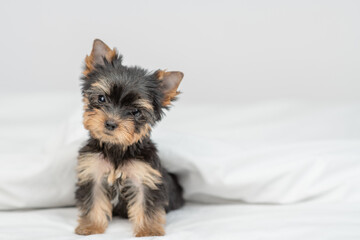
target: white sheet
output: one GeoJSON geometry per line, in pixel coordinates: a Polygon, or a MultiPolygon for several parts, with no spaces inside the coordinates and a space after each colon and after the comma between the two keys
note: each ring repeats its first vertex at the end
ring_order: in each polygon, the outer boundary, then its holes
{"type": "MultiPolygon", "coordinates": [[[[337,239],[341,240],[360,239],[359,175],[360,149],[360,103],[332,103],[318,104],[301,102],[274,101],[267,103],[255,103],[243,105],[188,105],[179,103],[153,132],[153,136],[159,147],[159,153],[168,168],[179,175],[187,199],[199,202],[217,202],[221,205],[211,205],[188,203],[185,208],[171,213],[167,216],[166,239],[285,239],[315,239],[337,239]],[[248,205],[240,202],[257,203],[275,203],[284,205],[248,205]]],[[[80,96],[56,95],[46,95],[12,96],[13,101],[8,103],[9,96],[0,96],[0,133],[0,209],[73,206],[74,202],[75,167],[77,150],[87,136],[81,125],[80,96]],[[24,102],[37,106],[36,111],[32,107],[24,108],[24,102]]],[[[77,212],[75,208],[57,208],[57,209],[0,211],[0,239],[81,239],[72,232],[76,224],[77,212]]],[[[105,235],[90,236],[85,239],[128,239],[132,237],[131,225],[128,221],[115,218],[105,235]]]]}
{"type": "MultiPolygon", "coordinates": [[[[150,237],[146,239],[193,240],[207,239],[246,240],[324,240],[334,239],[339,240],[360,240],[360,204],[308,204],[286,205],[281,206],[267,205],[244,205],[240,204],[234,205],[210,205],[188,204],[184,208],[167,215],[166,237],[150,237]]],[[[133,239],[131,225],[128,220],[116,218],[111,222],[105,234],[86,237],[78,236],[73,233],[76,223],[76,208],[63,208],[58,209],[0,212],[0,239],[22,240],[27,239],[45,240],[98,239],[114,240],[123,239],[133,239]]]]}
{"type": "MultiPolygon", "coordinates": [[[[193,201],[211,203],[222,203],[232,201],[254,203],[275,203],[279,204],[306,201],[337,202],[360,202],[360,188],[357,184],[360,180],[360,103],[320,103],[285,101],[273,101],[238,105],[197,105],[177,104],[153,132],[153,138],[159,148],[159,153],[165,166],[179,175],[181,183],[185,190],[185,199],[193,201]]],[[[2,111],[0,121],[0,130],[2,134],[0,141],[0,209],[74,206],[75,169],[77,150],[88,136],[81,123],[80,96],[61,95],[43,95],[15,96],[10,104],[6,104],[7,96],[0,96],[0,107],[2,111]],[[32,108],[22,108],[25,101],[37,106],[36,111],[32,108]]]]}

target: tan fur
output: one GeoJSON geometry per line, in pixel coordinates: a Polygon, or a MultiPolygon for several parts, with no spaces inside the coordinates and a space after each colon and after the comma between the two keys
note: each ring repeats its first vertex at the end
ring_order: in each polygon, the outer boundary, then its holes
{"type": "Polygon", "coordinates": [[[109,174],[107,180],[107,181],[110,186],[114,186],[113,185],[117,179],[121,178],[122,176],[122,172],[120,168],[116,169],[115,171],[114,167],[109,174]]]}
{"type": "Polygon", "coordinates": [[[89,153],[85,154],[79,155],[78,160],[77,171],[79,182],[80,184],[86,182],[90,180],[93,180],[97,182],[100,182],[102,177],[104,177],[107,173],[108,175],[113,167],[112,164],[98,153],[89,153]]]}
{"type": "Polygon", "coordinates": [[[104,128],[104,124],[107,118],[107,117],[104,112],[98,109],[94,109],[91,111],[85,111],[83,115],[83,124],[85,128],[86,129],[90,131],[91,135],[92,135],[97,138],[99,138],[103,135],[104,128]]]}
{"type": "Polygon", "coordinates": [[[165,81],[163,80],[171,75],[176,74],[177,74],[180,81],[179,80],[178,84],[174,85],[174,88],[170,89],[169,88],[166,92],[162,92],[164,93],[164,99],[162,100],[162,104],[163,106],[167,106],[170,105],[172,100],[174,100],[175,97],[181,93],[177,90],[177,89],[183,77],[183,73],[179,72],[168,72],[160,70],[161,71],[157,71],[157,77],[159,81],[165,81]]]}
{"type": "Polygon", "coordinates": [[[149,124],[146,124],[141,128],[139,133],[135,133],[133,134],[133,138],[130,144],[136,143],[137,142],[150,133],[151,128],[149,124]]]}
{"type": "MultiPolygon", "coordinates": [[[[85,202],[84,206],[80,204],[81,210],[78,222],[79,224],[75,231],[77,234],[86,235],[103,233],[106,229],[108,225],[108,221],[112,219],[112,204],[118,204],[114,199],[109,199],[108,189],[106,183],[111,186],[115,185],[111,190],[117,191],[116,194],[121,194],[125,191],[124,197],[126,197],[128,202],[128,213],[130,221],[133,223],[135,236],[139,237],[146,236],[161,236],[165,234],[164,228],[166,215],[165,210],[160,203],[149,203],[150,199],[144,199],[149,196],[149,189],[154,190],[158,190],[158,185],[162,183],[162,176],[160,172],[147,163],[140,160],[134,159],[127,161],[125,165],[120,165],[116,170],[113,164],[100,153],[87,153],[79,155],[77,168],[78,176],[78,184],[86,184],[89,180],[93,183],[91,192],[92,196],[89,198],[84,194],[85,202]],[[121,181],[115,182],[120,178],[121,181]]],[[[97,109],[90,109],[89,104],[89,100],[87,94],[109,94],[112,86],[104,79],[100,79],[97,82],[92,84],[92,91],[85,92],[83,97],[84,107],[83,122],[84,126],[94,138],[100,140],[100,145],[105,142],[122,145],[124,148],[137,142],[150,134],[151,128],[149,124],[146,124],[136,133],[133,119],[122,119],[114,114],[97,109]],[[118,126],[113,131],[109,131],[104,127],[106,120],[113,120],[118,126]]],[[[96,64],[105,64],[103,57],[109,62],[113,61],[117,55],[116,49],[110,49],[102,40],[96,39],[94,42],[91,54],[85,58],[85,69],[82,73],[86,76],[95,70],[96,64]]],[[[158,71],[158,78],[164,94],[164,98],[162,102],[163,106],[169,105],[178,93],[177,88],[183,76],[182,72],[174,72],[158,71]]],[[[153,111],[153,106],[148,100],[142,99],[137,99],[135,107],[146,110],[153,111]]],[[[98,97],[90,95],[91,98],[98,97]]]]}
{"type": "Polygon", "coordinates": [[[85,94],[82,100],[84,104],[84,109],[88,107],[87,106],[89,105],[89,102],[87,94],[85,94]]]}
{"type": "Polygon", "coordinates": [[[163,226],[165,223],[165,212],[163,209],[159,209],[155,214],[151,216],[147,216],[145,213],[144,202],[145,202],[144,195],[144,185],[152,189],[157,189],[156,184],[161,184],[161,176],[160,172],[154,169],[148,164],[137,160],[134,160],[126,165],[121,167],[122,174],[122,178],[125,179],[130,180],[131,188],[134,192],[130,194],[131,198],[129,199],[128,212],[130,221],[134,224],[134,232],[136,236],[161,236],[165,234],[163,226]]]}
{"type": "Polygon", "coordinates": [[[85,111],[83,115],[83,123],[85,128],[90,131],[91,135],[96,138],[103,142],[108,142],[116,144],[121,144],[125,146],[128,146],[139,141],[141,139],[146,136],[150,133],[151,128],[149,124],[144,125],[141,129],[139,133],[136,133],[134,123],[131,119],[127,120],[117,119],[113,117],[107,115],[102,111],[98,109],[95,109],[91,111],[85,111]],[[106,134],[103,132],[105,131],[104,126],[105,122],[109,119],[113,119],[117,122],[118,126],[115,130],[106,134]]]}
{"type": "Polygon", "coordinates": [[[140,99],[136,101],[135,104],[137,104],[141,106],[141,107],[146,109],[149,110],[153,110],[153,107],[150,102],[144,99],[140,99]]]}
{"type": "Polygon", "coordinates": [[[156,72],[157,77],[160,81],[161,80],[164,78],[164,74],[167,72],[163,70],[160,70],[156,72]]]}
{"type": "Polygon", "coordinates": [[[164,101],[163,99],[162,105],[165,106],[170,105],[172,100],[178,95],[181,93],[175,90],[170,92],[169,93],[169,94],[165,96],[164,101]]]}
{"type": "Polygon", "coordinates": [[[166,214],[164,210],[157,210],[151,218],[146,218],[145,216],[145,221],[140,220],[139,222],[134,222],[134,233],[136,237],[155,236],[164,236],[165,234],[164,226],[165,224],[165,220],[166,214]]]}
{"type": "MultiPolygon", "coordinates": [[[[85,69],[83,72],[84,75],[86,76],[95,69],[94,55],[94,51],[93,49],[89,57],[88,54],[85,58],[85,69]]],[[[115,48],[111,50],[108,46],[106,46],[107,54],[106,52],[105,58],[110,62],[115,58],[116,54],[116,50],[115,48]]]]}
{"type": "Polygon", "coordinates": [[[91,180],[94,183],[92,195],[93,194],[92,206],[90,210],[86,215],[81,213],[79,220],[78,219],[79,224],[75,231],[77,234],[86,235],[100,233],[104,232],[108,224],[108,218],[112,218],[112,206],[109,198],[107,197],[106,192],[102,184],[102,180],[110,173],[113,168],[112,164],[104,158],[99,154],[88,153],[79,156],[77,169],[78,175],[78,182],[83,183],[91,180]]]}
{"type": "Polygon", "coordinates": [[[106,226],[96,225],[90,222],[90,220],[86,218],[80,218],[78,221],[79,224],[78,225],[75,230],[75,233],[81,235],[85,235],[100,234],[105,232],[106,228],[106,226]]]}
{"type": "Polygon", "coordinates": [[[126,164],[115,169],[113,165],[99,154],[88,153],[90,154],[79,155],[78,164],[77,170],[80,184],[90,180],[94,181],[93,198],[93,205],[89,213],[85,215],[80,215],[79,224],[75,231],[77,234],[86,235],[103,233],[107,227],[108,223],[107,215],[111,218],[112,206],[109,199],[105,194],[102,184],[103,179],[106,178],[109,185],[113,185],[118,178],[122,178],[129,186],[131,190],[129,201],[128,210],[129,217],[134,227],[134,233],[137,237],[146,236],[161,236],[165,234],[164,228],[165,220],[165,213],[164,209],[158,209],[151,217],[145,214],[144,186],[154,190],[157,189],[157,184],[161,184],[161,173],[157,170],[153,169],[149,164],[135,159],[126,164]]]}
{"type": "Polygon", "coordinates": [[[100,79],[100,80],[92,84],[91,86],[97,88],[101,90],[105,93],[109,95],[110,93],[111,86],[110,85],[106,80],[102,79],[100,79]]]}
{"type": "Polygon", "coordinates": [[[125,179],[130,179],[132,183],[138,186],[142,185],[143,184],[148,187],[155,190],[158,187],[155,185],[161,183],[161,173],[157,170],[153,169],[149,164],[138,160],[133,160],[123,166],[121,166],[122,178],[125,179]]]}

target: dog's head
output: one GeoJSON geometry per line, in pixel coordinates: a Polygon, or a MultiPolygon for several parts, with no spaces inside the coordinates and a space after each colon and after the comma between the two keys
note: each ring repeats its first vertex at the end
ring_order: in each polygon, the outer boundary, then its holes
{"type": "Polygon", "coordinates": [[[164,108],[168,108],[171,103],[179,93],[177,89],[183,77],[183,73],[179,72],[170,72],[158,70],[153,73],[139,67],[129,67],[122,65],[122,56],[117,54],[116,49],[110,49],[105,43],[100,40],[96,39],[93,44],[93,48],[90,55],[85,58],[85,67],[82,78],[83,82],[82,89],[83,94],[84,110],[83,123],[86,129],[90,131],[91,136],[103,142],[128,146],[137,142],[149,135],[152,126],[161,119],[164,108]]]}

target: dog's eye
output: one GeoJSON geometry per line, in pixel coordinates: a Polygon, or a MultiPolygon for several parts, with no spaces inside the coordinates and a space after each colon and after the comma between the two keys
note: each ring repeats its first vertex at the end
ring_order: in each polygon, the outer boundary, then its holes
{"type": "Polygon", "coordinates": [[[135,109],[131,111],[131,114],[136,117],[138,117],[140,115],[140,111],[137,109],[135,109]]]}
{"type": "Polygon", "coordinates": [[[98,101],[102,103],[104,103],[106,100],[104,96],[103,95],[99,95],[98,97],[98,101]]]}

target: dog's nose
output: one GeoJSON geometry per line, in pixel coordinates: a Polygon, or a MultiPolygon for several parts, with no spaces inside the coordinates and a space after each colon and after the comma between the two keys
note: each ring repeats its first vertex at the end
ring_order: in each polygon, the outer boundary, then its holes
{"type": "Polygon", "coordinates": [[[112,131],[116,128],[117,128],[118,125],[113,121],[111,120],[109,120],[105,122],[105,128],[111,131],[112,131]]]}

